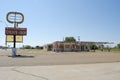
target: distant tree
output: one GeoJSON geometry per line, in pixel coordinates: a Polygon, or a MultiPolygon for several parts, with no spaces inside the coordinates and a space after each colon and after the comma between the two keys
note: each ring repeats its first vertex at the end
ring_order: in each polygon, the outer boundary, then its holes
{"type": "Polygon", "coordinates": [[[90,46],[90,50],[94,50],[94,53],[97,48],[98,50],[98,47],[94,44],[90,44],[92,45],[88,45],[90,46]]]}
{"type": "Polygon", "coordinates": [[[40,49],[43,49],[43,46],[40,46],[40,49]]]}
{"type": "Polygon", "coordinates": [[[109,53],[111,49],[109,45],[107,45],[107,49],[109,53]]]}
{"type": "Polygon", "coordinates": [[[117,43],[117,48],[119,48],[120,50],[120,42],[118,45],[117,43]]]}
{"type": "Polygon", "coordinates": [[[35,46],[35,49],[43,49],[43,46],[35,46]]]}
{"type": "Polygon", "coordinates": [[[68,42],[76,42],[76,39],[73,37],[65,37],[65,41],[68,42]]]}
{"type": "Polygon", "coordinates": [[[37,46],[34,48],[39,49],[40,49],[40,46],[37,46]]]}
{"type": "Polygon", "coordinates": [[[35,47],[31,47],[30,49],[35,49],[35,47]]]}
{"type": "Polygon", "coordinates": [[[33,48],[29,45],[25,45],[24,47],[23,45],[23,49],[31,49],[33,48]]]}
{"type": "Polygon", "coordinates": [[[99,50],[103,51],[104,47],[103,43],[102,45],[99,45],[98,48],[99,50]]]}

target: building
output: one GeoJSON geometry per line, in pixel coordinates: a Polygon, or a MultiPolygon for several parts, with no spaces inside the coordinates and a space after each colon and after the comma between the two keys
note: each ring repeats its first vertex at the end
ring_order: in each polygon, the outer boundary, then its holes
{"type": "Polygon", "coordinates": [[[82,41],[78,42],[80,41],[74,42],[69,42],[61,41],[58,41],[54,42],[52,44],[48,44],[44,46],[44,49],[53,51],[56,52],[60,52],[58,51],[62,52],[66,52],[79,51],[89,51],[90,49],[90,45],[98,45],[109,44],[109,42],[90,42],[82,41]]]}

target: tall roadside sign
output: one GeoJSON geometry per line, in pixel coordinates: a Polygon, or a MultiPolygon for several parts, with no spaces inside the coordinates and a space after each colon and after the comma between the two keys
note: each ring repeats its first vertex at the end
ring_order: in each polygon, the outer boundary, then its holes
{"type": "Polygon", "coordinates": [[[13,42],[12,55],[14,57],[18,56],[16,54],[16,42],[23,42],[22,39],[23,41],[23,36],[27,35],[27,28],[18,28],[18,24],[20,24],[24,22],[24,15],[22,13],[18,12],[8,12],[6,18],[6,20],[10,23],[14,25],[14,27],[7,27],[5,28],[6,42],[13,42]]]}

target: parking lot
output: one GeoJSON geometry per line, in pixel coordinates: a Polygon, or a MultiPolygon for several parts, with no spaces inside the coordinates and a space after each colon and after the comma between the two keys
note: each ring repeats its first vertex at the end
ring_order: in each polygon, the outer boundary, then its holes
{"type": "Polygon", "coordinates": [[[55,52],[39,51],[35,51],[37,52],[33,51],[21,50],[17,50],[17,54],[22,56],[18,57],[11,57],[12,53],[10,49],[8,50],[0,50],[0,66],[31,66],[46,65],[64,65],[79,64],[84,64],[103,63],[107,63],[120,62],[120,54],[118,53],[102,52],[61,52],[57,53],[55,52]]]}
{"type": "Polygon", "coordinates": [[[0,50],[0,80],[119,80],[120,78],[120,55],[119,53],[97,52],[61,52],[57,53],[55,52],[37,51],[21,50],[17,50],[17,54],[22,56],[16,57],[11,57],[11,51],[10,49],[8,50],[0,50]]]}

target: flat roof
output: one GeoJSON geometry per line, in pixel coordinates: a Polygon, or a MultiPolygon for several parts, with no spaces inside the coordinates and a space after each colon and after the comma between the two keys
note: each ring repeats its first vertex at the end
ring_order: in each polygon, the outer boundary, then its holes
{"type": "Polygon", "coordinates": [[[80,41],[72,42],[60,41],[56,41],[52,43],[75,43],[88,44],[115,44],[112,42],[98,42],[86,41],[80,41]]]}

